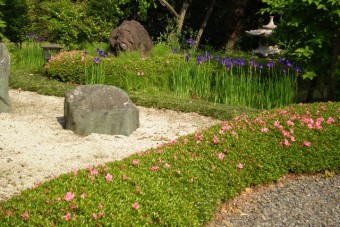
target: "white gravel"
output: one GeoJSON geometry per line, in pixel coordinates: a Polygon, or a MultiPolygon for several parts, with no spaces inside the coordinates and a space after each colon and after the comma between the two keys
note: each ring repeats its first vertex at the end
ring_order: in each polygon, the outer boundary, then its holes
{"type": "Polygon", "coordinates": [[[16,90],[10,90],[10,96],[12,101],[13,109],[12,113],[0,113],[0,202],[5,200],[24,189],[33,187],[36,182],[42,182],[64,173],[77,169],[85,168],[90,165],[96,165],[107,162],[121,159],[135,153],[175,139],[179,136],[185,135],[220,122],[217,120],[202,116],[195,113],[182,113],[173,111],[139,107],[141,127],[128,137],[120,135],[115,136],[94,134],[84,137],[76,135],[71,131],[63,129],[64,98],[40,95],[36,93],[16,90]]]}

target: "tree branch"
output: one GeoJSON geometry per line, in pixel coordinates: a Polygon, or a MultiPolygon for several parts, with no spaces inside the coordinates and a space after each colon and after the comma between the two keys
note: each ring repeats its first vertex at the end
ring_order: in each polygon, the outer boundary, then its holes
{"type": "Polygon", "coordinates": [[[170,10],[178,20],[179,16],[179,15],[169,3],[165,0],[159,0],[161,4],[170,10]]]}

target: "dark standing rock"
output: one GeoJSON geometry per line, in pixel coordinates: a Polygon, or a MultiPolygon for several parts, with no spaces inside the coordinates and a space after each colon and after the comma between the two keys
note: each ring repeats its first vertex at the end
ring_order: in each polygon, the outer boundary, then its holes
{"type": "Polygon", "coordinates": [[[93,133],[116,135],[129,135],[139,127],[139,111],[124,91],[114,86],[96,85],[82,85],[84,86],[79,86],[74,90],[66,92],[64,106],[65,128],[71,130],[76,134],[81,135],[87,135],[93,133]]]}
{"type": "Polygon", "coordinates": [[[0,69],[0,113],[3,112],[11,112],[12,108],[11,102],[8,91],[9,91],[9,87],[10,67],[10,57],[9,52],[5,44],[4,43],[0,43],[0,62],[1,60],[0,69]]]}
{"type": "Polygon", "coordinates": [[[153,47],[152,41],[148,33],[144,27],[138,22],[133,20],[129,21],[125,20],[122,24],[111,32],[110,37],[110,42],[112,51],[116,54],[119,54],[119,52],[141,50],[142,56],[145,57],[148,53],[152,51],[153,47]]]}

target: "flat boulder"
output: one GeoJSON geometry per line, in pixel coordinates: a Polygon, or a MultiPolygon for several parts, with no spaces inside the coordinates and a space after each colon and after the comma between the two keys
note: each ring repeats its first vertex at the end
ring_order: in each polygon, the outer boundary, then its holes
{"type": "Polygon", "coordinates": [[[9,87],[10,67],[10,57],[9,52],[5,44],[1,42],[0,45],[0,113],[3,112],[11,112],[12,108],[11,101],[9,95],[9,87]]]}
{"type": "Polygon", "coordinates": [[[125,91],[114,86],[98,85],[82,85],[73,90],[69,91],[65,93],[64,110],[65,124],[65,128],[71,130],[76,134],[81,135],[88,135],[92,133],[115,135],[129,135],[138,128],[140,124],[139,119],[139,111],[130,99],[125,91]]]}

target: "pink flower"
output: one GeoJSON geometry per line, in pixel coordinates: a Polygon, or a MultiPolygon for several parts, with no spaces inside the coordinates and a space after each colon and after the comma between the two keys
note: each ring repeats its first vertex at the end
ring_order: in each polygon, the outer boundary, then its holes
{"type": "Polygon", "coordinates": [[[105,177],[107,181],[112,181],[113,177],[112,175],[108,173],[105,177]]]}
{"type": "Polygon", "coordinates": [[[303,143],[303,147],[304,146],[310,147],[311,146],[311,142],[307,141],[304,141],[303,143]]]}
{"type": "Polygon", "coordinates": [[[103,207],[102,203],[101,203],[97,206],[101,209],[103,208],[103,207]]]}
{"type": "Polygon", "coordinates": [[[64,216],[62,217],[66,220],[70,220],[71,219],[71,215],[72,214],[68,213],[64,216]]]}
{"type": "Polygon", "coordinates": [[[291,146],[290,142],[286,139],[284,141],[284,145],[287,146],[291,146]]]}
{"type": "Polygon", "coordinates": [[[73,173],[75,177],[78,173],[78,169],[74,169],[73,172],[73,173]]]}
{"type": "Polygon", "coordinates": [[[83,193],[79,196],[82,198],[86,198],[87,196],[87,194],[85,193],[83,193]]]}
{"type": "Polygon", "coordinates": [[[280,122],[281,121],[277,120],[274,122],[274,126],[278,127],[279,125],[280,127],[280,122]]]}
{"type": "Polygon", "coordinates": [[[213,141],[214,144],[218,144],[219,143],[219,139],[218,136],[215,135],[213,141]]]}
{"type": "Polygon", "coordinates": [[[151,169],[153,171],[157,171],[161,168],[158,166],[152,166],[151,169]]]}
{"type": "Polygon", "coordinates": [[[25,218],[25,220],[29,218],[29,214],[28,213],[24,213],[21,215],[24,220],[25,218]]]}
{"type": "Polygon", "coordinates": [[[223,160],[225,157],[226,156],[222,153],[219,153],[218,156],[219,159],[223,160]]]}
{"type": "Polygon", "coordinates": [[[170,164],[166,163],[164,166],[164,167],[169,169],[171,167],[170,164]]]}
{"type": "Polygon", "coordinates": [[[92,216],[94,219],[97,219],[98,217],[96,213],[93,213],[92,216]]]}
{"type": "Polygon", "coordinates": [[[219,133],[219,134],[223,135],[224,134],[224,130],[220,130],[219,133]]]}
{"type": "Polygon", "coordinates": [[[293,142],[297,141],[296,140],[294,136],[290,136],[290,140],[293,142]]]}
{"type": "Polygon", "coordinates": [[[74,199],[75,198],[75,194],[71,192],[67,192],[65,195],[65,200],[69,202],[70,201],[74,199]]]}
{"type": "Polygon", "coordinates": [[[90,171],[91,175],[98,175],[99,173],[100,172],[96,169],[94,169],[90,171]]]}
{"type": "Polygon", "coordinates": [[[265,127],[261,129],[261,132],[266,133],[269,131],[267,127],[266,129],[265,127]]]}
{"type": "Polygon", "coordinates": [[[245,166],[241,163],[239,161],[237,166],[239,169],[243,169],[244,167],[245,166]]]}
{"type": "Polygon", "coordinates": [[[223,131],[227,131],[232,129],[232,126],[230,125],[223,125],[222,128],[223,131]]]}
{"type": "Polygon", "coordinates": [[[132,164],[135,165],[137,165],[141,162],[137,159],[133,159],[135,160],[132,160],[132,164]]]}
{"type": "Polygon", "coordinates": [[[140,204],[137,202],[135,202],[132,206],[133,208],[137,210],[138,209],[140,208],[140,204]]]}
{"type": "Polygon", "coordinates": [[[287,122],[288,127],[289,126],[294,126],[295,124],[293,121],[289,120],[287,122]]]}
{"type": "Polygon", "coordinates": [[[184,138],[183,142],[185,143],[183,144],[187,144],[189,140],[188,138],[184,138]]]}
{"type": "Polygon", "coordinates": [[[327,124],[331,124],[335,122],[335,119],[333,117],[329,117],[327,121],[327,124]]]}
{"type": "Polygon", "coordinates": [[[71,209],[76,209],[77,207],[77,205],[75,204],[71,204],[70,208],[71,206],[71,209]]]}
{"type": "Polygon", "coordinates": [[[231,134],[233,135],[237,135],[237,132],[236,131],[232,131],[231,134]]]}
{"type": "Polygon", "coordinates": [[[35,184],[37,186],[41,185],[41,182],[40,181],[36,181],[35,184]]]}

